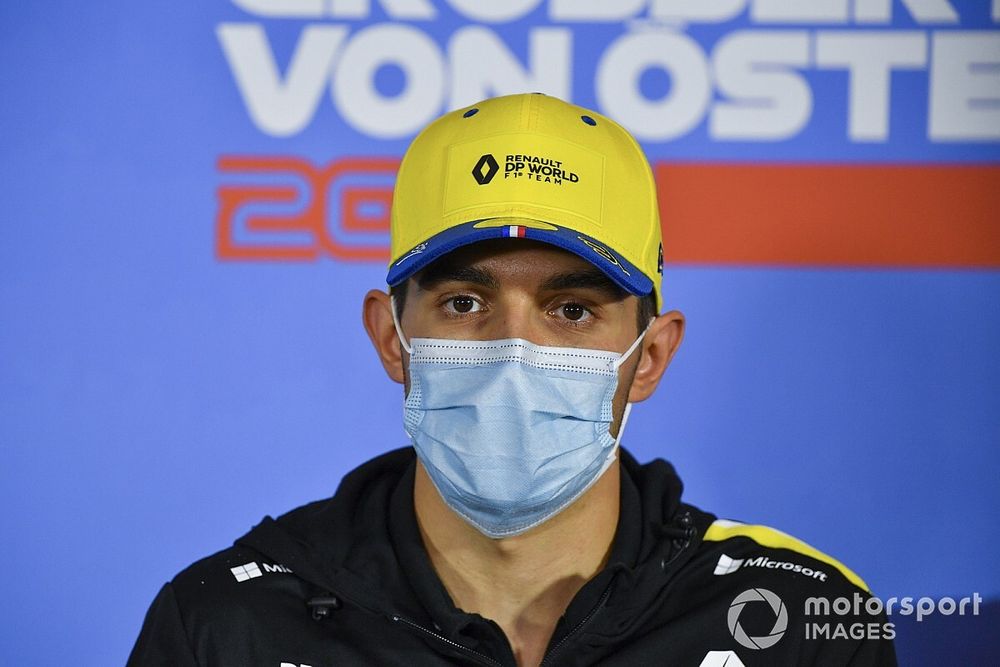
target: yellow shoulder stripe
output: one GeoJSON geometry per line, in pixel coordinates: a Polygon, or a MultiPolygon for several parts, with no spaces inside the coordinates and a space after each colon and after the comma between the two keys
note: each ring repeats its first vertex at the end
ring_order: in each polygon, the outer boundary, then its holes
{"type": "Polygon", "coordinates": [[[721,541],[736,537],[747,537],[764,547],[788,549],[825,563],[837,569],[851,582],[865,591],[870,593],[869,588],[859,576],[839,561],[819,551],[807,544],[787,534],[767,526],[746,524],[719,519],[713,522],[706,532],[703,539],[707,541],[721,541]]]}

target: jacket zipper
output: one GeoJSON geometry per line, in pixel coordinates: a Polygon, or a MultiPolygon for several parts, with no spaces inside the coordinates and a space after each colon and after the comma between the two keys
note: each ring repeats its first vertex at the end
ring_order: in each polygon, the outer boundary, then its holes
{"type": "Polygon", "coordinates": [[[394,622],[402,623],[442,642],[477,657],[488,664],[502,667],[501,663],[488,656],[451,640],[410,620],[397,615],[392,615],[391,618],[394,622]]]}
{"type": "MultiPolygon", "coordinates": [[[[610,595],[611,588],[614,582],[612,580],[605,589],[601,597],[598,602],[586,616],[547,653],[540,664],[540,667],[543,667],[550,663],[550,659],[564,646],[566,642],[588,624],[605,603],[610,595]]],[[[678,550],[669,560],[664,559],[661,566],[664,570],[678,558],[690,545],[692,537],[688,535],[683,543],[678,550]]],[[[686,513],[686,517],[690,517],[690,513],[686,513]]]]}
{"type": "Polygon", "coordinates": [[[587,625],[605,603],[610,595],[613,579],[605,589],[597,603],[583,619],[553,647],[544,657],[540,664],[540,667],[550,664],[550,660],[565,644],[570,639],[586,625],[587,625]]]}

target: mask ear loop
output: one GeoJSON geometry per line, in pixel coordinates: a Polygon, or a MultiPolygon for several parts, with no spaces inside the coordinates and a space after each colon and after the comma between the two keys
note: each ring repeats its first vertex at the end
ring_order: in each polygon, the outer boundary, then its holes
{"type": "MultiPolygon", "coordinates": [[[[627,350],[614,362],[612,362],[612,369],[617,370],[631,355],[638,347],[655,320],[657,316],[653,316],[647,326],[627,350]]],[[[611,456],[613,456],[619,446],[633,406],[632,402],[627,402],[622,415],[611,456]]]]}
{"type": "Polygon", "coordinates": [[[619,426],[618,432],[614,444],[615,449],[617,449],[619,445],[631,412],[633,404],[628,402],[625,407],[619,426]]]}
{"type": "Polygon", "coordinates": [[[402,332],[397,313],[396,302],[394,296],[390,296],[390,303],[393,322],[397,336],[403,348],[407,353],[412,355],[412,347],[406,341],[402,332]]]}
{"type": "Polygon", "coordinates": [[[628,359],[641,343],[656,318],[654,315],[647,326],[624,353],[617,359],[611,363],[611,369],[616,370],[628,359]]]}

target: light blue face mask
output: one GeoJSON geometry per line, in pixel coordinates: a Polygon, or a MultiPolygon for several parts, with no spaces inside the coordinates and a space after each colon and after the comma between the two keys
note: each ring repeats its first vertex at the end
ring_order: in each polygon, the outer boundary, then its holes
{"type": "Polygon", "coordinates": [[[632,404],[627,404],[616,438],[610,435],[613,398],[618,385],[618,369],[640,344],[645,330],[624,354],[600,350],[539,346],[522,339],[479,341],[413,338],[408,344],[400,328],[393,301],[393,319],[402,347],[410,354],[409,373],[410,387],[404,405],[404,426],[426,471],[447,505],[486,536],[500,538],[521,534],[551,518],[579,498],[612,465],[632,404]]]}

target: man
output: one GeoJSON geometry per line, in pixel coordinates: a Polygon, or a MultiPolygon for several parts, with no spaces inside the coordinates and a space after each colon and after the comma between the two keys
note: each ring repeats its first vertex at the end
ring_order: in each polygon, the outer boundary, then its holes
{"type": "MultiPolygon", "coordinates": [[[[389,293],[373,289],[364,299],[363,322],[386,373],[405,388],[405,427],[413,446],[378,457],[346,476],[334,497],[264,521],[232,547],[191,566],[163,588],[151,609],[130,660],[132,665],[584,665],[895,664],[890,627],[839,636],[829,630],[808,635],[807,598],[869,598],[864,582],[837,561],[776,530],[720,520],[680,501],[681,484],[670,465],[660,460],[640,466],[620,445],[631,405],[651,396],[682,340],[685,318],[676,310],[661,314],[662,247],[654,183],[644,155],[626,131],[606,117],[537,93],[492,99],[442,117],[417,136],[401,164],[394,195],[389,293]]],[[[851,626],[885,622],[856,615],[833,619],[851,626]]]]}

